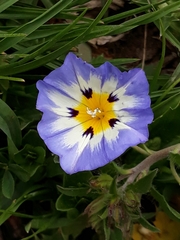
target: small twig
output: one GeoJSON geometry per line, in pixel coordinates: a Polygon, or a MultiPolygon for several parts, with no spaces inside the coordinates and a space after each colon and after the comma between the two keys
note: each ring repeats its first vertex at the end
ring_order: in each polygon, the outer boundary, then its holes
{"type": "Polygon", "coordinates": [[[130,170],[133,172],[131,173],[127,179],[127,180],[122,187],[123,190],[125,190],[125,189],[129,184],[133,183],[136,178],[142,171],[147,170],[151,167],[150,166],[159,161],[167,157],[170,151],[174,150],[174,149],[179,147],[180,149],[180,144],[177,144],[166,148],[153,153],[153,154],[149,156],[144,160],[136,166],[130,170]]]}
{"type": "Polygon", "coordinates": [[[144,28],[144,38],[143,49],[142,64],[142,69],[144,69],[145,62],[146,56],[146,51],[147,37],[147,25],[145,25],[144,28]]]}

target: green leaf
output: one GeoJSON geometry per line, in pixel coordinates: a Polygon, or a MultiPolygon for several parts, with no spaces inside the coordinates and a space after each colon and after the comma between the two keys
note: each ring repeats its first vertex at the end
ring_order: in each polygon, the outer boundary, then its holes
{"type": "Polygon", "coordinates": [[[117,177],[114,177],[114,178],[111,183],[109,191],[110,194],[118,196],[116,195],[118,195],[117,182],[117,177]]]}
{"type": "Polygon", "coordinates": [[[13,212],[15,212],[18,208],[25,200],[24,198],[23,200],[21,196],[18,200],[17,198],[15,202],[14,200],[9,207],[4,211],[2,213],[0,216],[0,225],[1,225],[11,216],[13,212]]]}
{"type": "Polygon", "coordinates": [[[67,187],[72,186],[77,187],[75,186],[79,187],[84,186],[84,185],[89,183],[90,178],[92,177],[92,173],[89,171],[84,171],[86,172],[81,172],[71,175],[65,174],[64,176],[63,187],[67,187]]]}
{"type": "Polygon", "coordinates": [[[9,7],[15,3],[19,1],[17,0],[0,0],[0,14],[2,12],[9,7]]]}
{"type": "Polygon", "coordinates": [[[174,150],[170,152],[168,158],[169,156],[170,161],[174,161],[172,162],[178,166],[180,166],[180,157],[179,148],[175,149],[174,150]]]}
{"type": "Polygon", "coordinates": [[[72,209],[76,206],[76,202],[75,198],[72,198],[63,194],[59,196],[56,202],[56,209],[60,211],[68,211],[72,209]]]}
{"type": "Polygon", "coordinates": [[[14,187],[15,183],[14,179],[10,171],[6,170],[5,170],[2,180],[2,192],[5,197],[11,199],[13,195],[14,191],[14,187]]]}
{"type": "MultiPolygon", "coordinates": [[[[49,229],[60,228],[60,227],[69,225],[72,221],[71,221],[66,218],[61,218],[57,216],[54,216],[54,221],[52,218],[52,222],[48,227],[49,229]]],[[[49,220],[51,218],[47,217],[49,218],[41,218],[33,219],[31,222],[31,227],[35,229],[38,229],[45,225],[49,220]]]]}
{"type": "Polygon", "coordinates": [[[52,159],[58,157],[55,155],[54,157],[50,157],[47,159],[46,159],[45,163],[47,167],[46,168],[46,175],[49,179],[50,178],[60,175],[64,175],[64,171],[62,169],[59,164],[59,162],[55,163],[56,162],[52,159]]]}
{"type": "Polygon", "coordinates": [[[43,166],[38,163],[32,163],[34,164],[30,164],[26,165],[28,164],[23,164],[22,166],[25,170],[25,171],[29,173],[30,177],[32,177],[37,171],[39,169],[43,166]]]}
{"type": "Polygon", "coordinates": [[[179,106],[180,100],[180,93],[178,93],[174,95],[163,101],[159,104],[154,107],[153,108],[154,117],[155,121],[159,118],[160,118],[167,112],[173,109],[173,110],[177,108],[179,106]]]}
{"type": "MultiPolygon", "coordinates": [[[[16,30],[12,33],[23,33],[28,35],[37,29],[42,25],[61,11],[66,7],[72,2],[72,0],[68,0],[64,1],[60,0],[62,1],[59,1],[55,4],[49,9],[45,12],[36,18],[29,22],[21,26],[16,30]]],[[[4,39],[0,41],[0,52],[6,51],[8,49],[13,46],[20,41],[26,37],[24,36],[20,37],[12,38],[4,38],[4,39]]]]}
{"type": "Polygon", "coordinates": [[[17,164],[9,164],[9,170],[13,172],[21,181],[26,182],[30,179],[30,174],[22,167],[17,164]]]}
{"type": "Polygon", "coordinates": [[[117,228],[113,228],[115,229],[111,230],[110,235],[110,240],[124,240],[124,238],[123,238],[121,230],[117,228]]]}
{"type": "Polygon", "coordinates": [[[58,185],[57,186],[58,191],[67,196],[71,196],[73,197],[77,196],[81,197],[83,196],[87,196],[89,188],[87,187],[72,188],[68,187],[70,188],[65,188],[58,185]]]}
{"type": "Polygon", "coordinates": [[[2,225],[12,214],[12,213],[16,212],[16,211],[22,203],[28,199],[29,199],[34,195],[31,192],[36,190],[40,188],[42,188],[42,186],[38,185],[33,185],[24,192],[23,193],[20,197],[15,200],[17,201],[12,201],[11,205],[5,210],[4,210],[0,216],[0,225],[2,225]]]}
{"type": "Polygon", "coordinates": [[[37,163],[42,164],[44,162],[45,158],[45,153],[46,155],[44,148],[40,147],[34,147],[28,144],[26,144],[23,149],[17,152],[14,157],[15,162],[19,164],[26,164],[28,166],[34,164],[32,163],[37,163]]]}
{"type": "Polygon", "coordinates": [[[9,81],[7,80],[11,81],[24,82],[25,82],[25,80],[21,78],[11,77],[4,76],[0,76],[0,80],[2,81],[3,80],[9,81]]]}
{"type": "Polygon", "coordinates": [[[56,222],[57,218],[58,217],[54,216],[48,219],[49,220],[45,219],[47,220],[43,222],[36,232],[35,232],[31,235],[27,237],[23,238],[23,240],[33,239],[31,238],[36,237],[38,236],[36,235],[50,228],[52,227],[50,226],[54,226],[52,225],[56,222]]]}
{"type": "MultiPolygon", "coordinates": [[[[46,55],[33,61],[24,64],[20,64],[20,66],[14,67],[12,70],[12,66],[10,66],[11,70],[11,74],[17,73],[20,72],[25,71],[36,68],[53,60],[56,58],[57,58],[68,51],[70,51],[71,48],[83,41],[85,42],[86,40],[85,38],[90,32],[99,22],[100,20],[106,12],[111,2],[111,0],[108,0],[98,15],[92,22],[89,26],[86,26],[86,28],[82,30],[80,34],[76,37],[74,37],[74,35],[72,40],[65,43],[64,45],[52,52],[52,51],[46,55]]],[[[6,67],[1,68],[3,75],[7,75],[7,73],[8,67],[4,66],[6,67]]],[[[1,40],[0,44],[3,44],[1,40]]],[[[54,4],[53,8],[55,6],[54,4]]],[[[87,38],[90,39],[90,37],[87,38]]],[[[25,59],[22,60],[25,61],[25,59]]]]}
{"type": "Polygon", "coordinates": [[[43,140],[40,137],[36,130],[31,129],[27,132],[28,133],[24,135],[22,142],[24,145],[27,144],[28,144],[34,147],[40,146],[44,148],[45,148],[45,144],[43,140]]]}
{"type": "Polygon", "coordinates": [[[12,140],[17,147],[20,146],[22,139],[20,127],[20,125],[17,117],[10,107],[2,100],[0,98],[0,110],[1,108],[0,115],[0,127],[5,134],[12,140]]]}
{"type": "Polygon", "coordinates": [[[130,185],[129,188],[134,191],[138,193],[144,194],[148,192],[152,185],[152,182],[157,173],[157,171],[159,170],[155,169],[154,170],[150,172],[144,177],[143,177],[136,182],[130,185]]]}
{"type": "Polygon", "coordinates": [[[158,202],[160,206],[167,215],[173,220],[178,221],[176,220],[180,221],[180,213],[178,212],[169,205],[166,200],[164,196],[159,193],[153,186],[150,191],[151,195],[153,196],[156,201],[158,201],[158,202]]]}
{"type": "Polygon", "coordinates": [[[88,226],[88,218],[86,214],[82,214],[80,215],[75,219],[74,220],[69,226],[63,227],[62,226],[62,231],[64,235],[71,236],[69,235],[73,236],[73,239],[77,239],[77,237],[82,231],[84,229],[88,226]]]}
{"type": "MultiPolygon", "coordinates": [[[[179,95],[179,99],[172,108],[170,110],[167,103],[167,110],[165,114],[162,113],[162,116],[153,122],[149,127],[151,133],[151,137],[153,138],[158,136],[161,140],[161,146],[172,145],[178,143],[179,143],[180,129],[180,123],[179,125],[180,119],[180,106],[178,102],[180,101],[180,93],[179,95]]],[[[164,106],[164,110],[166,108],[165,104],[164,106]]]]}
{"type": "Polygon", "coordinates": [[[159,232],[159,230],[153,225],[148,222],[145,218],[142,217],[138,219],[138,223],[140,223],[144,228],[148,229],[153,232],[159,232]]]}
{"type": "Polygon", "coordinates": [[[67,218],[71,220],[72,220],[78,217],[79,215],[79,211],[75,208],[72,209],[67,212],[67,218]]]}

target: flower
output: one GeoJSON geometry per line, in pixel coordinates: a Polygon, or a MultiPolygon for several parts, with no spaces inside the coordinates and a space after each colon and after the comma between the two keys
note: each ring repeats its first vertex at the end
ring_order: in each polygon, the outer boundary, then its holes
{"type": "Polygon", "coordinates": [[[60,164],[62,168],[66,173],[71,174],[81,171],[92,170],[105,165],[119,156],[129,147],[146,142],[148,138],[148,124],[152,122],[153,118],[153,114],[150,107],[149,86],[143,70],[137,68],[126,72],[122,72],[110,63],[106,62],[96,69],[91,65],[76,57],[73,53],[69,53],[65,59],[64,64],[60,67],[54,70],[42,80],[37,81],[37,87],[39,91],[37,102],[37,109],[43,112],[43,116],[37,127],[39,134],[47,146],[52,152],[60,157],[60,164]]]}

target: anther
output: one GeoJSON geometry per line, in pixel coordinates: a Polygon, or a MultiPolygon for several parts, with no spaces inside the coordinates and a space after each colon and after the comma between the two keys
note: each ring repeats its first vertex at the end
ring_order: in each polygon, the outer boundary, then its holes
{"type": "Polygon", "coordinates": [[[87,107],[87,111],[86,111],[90,116],[91,114],[92,118],[95,118],[97,113],[101,113],[101,110],[98,108],[94,109],[93,111],[87,107]]]}

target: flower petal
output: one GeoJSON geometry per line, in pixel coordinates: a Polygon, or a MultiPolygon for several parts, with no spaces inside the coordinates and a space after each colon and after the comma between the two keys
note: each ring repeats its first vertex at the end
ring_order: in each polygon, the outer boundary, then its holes
{"type": "Polygon", "coordinates": [[[93,88],[93,92],[94,91],[100,92],[101,88],[101,76],[96,68],[95,68],[91,65],[85,62],[81,59],[76,57],[76,55],[69,53],[66,58],[63,65],[53,71],[47,76],[44,79],[45,82],[64,92],[65,94],[78,101],[82,100],[81,99],[82,91],[84,92],[90,88],[93,88]]]}
{"type": "Polygon", "coordinates": [[[54,112],[59,115],[64,116],[70,116],[69,112],[69,108],[75,108],[79,103],[79,102],[69,97],[63,93],[62,92],[62,91],[50,85],[45,82],[40,80],[40,81],[37,82],[37,87],[39,91],[39,95],[38,95],[36,107],[41,111],[43,112],[45,111],[54,112]]]}
{"type": "Polygon", "coordinates": [[[143,127],[152,122],[153,118],[153,113],[151,109],[149,108],[145,109],[128,109],[124,110],[116,111],[117,116],[120,121],[121,122],[130,127],[139,131],[140,128],[143,127]]]}
{"type": "Polygon", "coordinates": [[[118,110],[128,108],[145,109],[150,107],[150,98],[148,94],[149,88],[149,86],[145,75],[143,70],[136,68],[138,69],[134,69],[127,72],[123,72],[122,76],[124,77],[122,78],[127,80],[127,82],[126,83],[115,91],[114,90],[113,94],[119,101],[114,102],[114,110],[118,110]]]}
{"type": "Polygon", "coordinates": [[[104,144],[106,153],[108,158],[110,159],[114,159],[121,155],[123,153],[130,147],[137,145],[137,144],[146,142],[148,139],[148,129],[145,127],[141,129],[138,129],[141,131],[138,131],[120,122],[117,122],[112,129],[109,129],[104,132],[104,144]]]}
{"type": "Polygon", "coordinates": [[[37,127],[39,134],[41,137],[44,140],[48,138],[61,133],[78,125],[80,124],[73,118],[69,117],[62,117],[52,112],[45,112],[42,117],[41,121],[39,122],[37,127]]]}
{"type": "Polygon", "coordinates": [[[89,135],[85,135],[81,125],[77,126],[61,133],[45,139],[45,143],[52,152],[60,156],[60,164],[63,169],[66,173],[72,174],[80,171],[91,170],[95,169],[108,163],[106,153],[104,150],[102,138],[103,137],[103,133],[93,136],[93,138],[89,135]]]}

